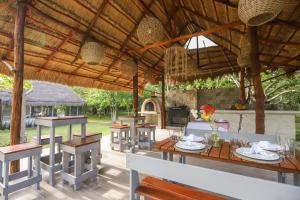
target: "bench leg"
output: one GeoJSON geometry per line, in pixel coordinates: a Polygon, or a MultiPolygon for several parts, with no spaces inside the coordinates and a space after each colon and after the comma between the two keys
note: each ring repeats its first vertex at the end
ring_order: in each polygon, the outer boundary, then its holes
{"type": "MultiPolygon", "coordinates": [[[[9,176],[9,163],[8,161],[4,161],[3,164],[3,181],[4,189],[7,189],[8,188],[9,176]]],[[[8,195],[6,191],[5,194],[4,193],[2,198],[5,200],[9,199],[8,198],[8,195]]]]}
{"type": "Polygon", "coordinates": [[[3,178],[2,177],[2,173],[3,167],[2,166],[3,162],[1,160],[0,162],[0,182],[2,182],[3,178]]]}
{"type": "Polygon", "coordinates": [[[278,172],[278,182],[281,183],[286,183],[286,174],[282,172],[278,172]]]}
{"type": "Polygon", "coordinates": [[[75,165],[74,172],[75,180],[74,189],[75,191],[79,189],[80,188],[80,184],[81,183],[77,182],[77,180],[80,176],[82,173],[82,154],[75,154],[75,165]]]}
{"type": "Polygon", "coordinates": [[[136,188],[139,187],[139,176],[138,172],[134,170],[130,170],[130,200],[138,200],[140,199],[139,195],[136,195],[135,192],[136,188]]]}
{"type": "Polygon", "coordinates": [[[294,185],[299,186],[300,186],[300,174],[294,174],[294,178],[293,176],[294,180],[294,185]]]}
{"type": "Polygon", "coordinates": [[[166,152],[162,152],[162,158],[163,160],[167,160],[168,158],[168,153],[166,152]]]}
{"type": "MultiPolygon", "coordinates": [[[[70,158],[70,154],[64,151],[62,153],[63,162],[62,169],[63,172],[69,173],[69,168],[70,158]]],[[[63,179],[63,183],[65,184],[68,182],[64,180],[63,179]]]]}
{"type": "Polygon", "coordinates": [[[148,146],[149,144],[148,149],[150,152],[152,150],[151,139],[151,131],[149,131],[148,133],[147,131],[148,142],[148,146]]]}
{"type": "Polygon", "coordinates": [[[32,156],[31,156],[29,157],[28,158],[28,170],[27,168],[28,172],[28,178],[31,178],[32,176],[32,156]]]}
{"type": "MultiPolygon", "coordinates": [[[[95,149],[93,150],[91,150],[91,170],[93,170],[97,169],[97,150],[95,149]]],[[[91,179],[93,181],[97,181],[97,176],[96,176],[91,179]]]]}
{"type": "Polygon", "coordinates": [[[173,161],[173,153],[169,153],[168,155],[168,159],[169,161],[173,161]]]}
{"type": "Polygon", "coordinates": [[[49,160],[50,169],[49,174],[49,184],[52,186],[56,185],[55,184],[55,179],[54,175],[55,175],[54,171],[55,159],[55,127],[51,127],[50,132],[50,143],[49,160]]]}
{"type": "MultiPolygon", "coordinates": [[[[40,159],[40,155],[36,155],[34,160],[35,164],[34,162],[35,168],[35,172],[34,170],[35,174],[36,177],[41,175],[40,159]]],[[[39,190],[40,188],[40,183],[39,181],[36,185],[36,189],[39,190]]]]}
{"type": "Polygon", "coordinates": [[[186,164],[186,157],[182,155],[180,155],[179,158],[179,163],[186,164]]]}

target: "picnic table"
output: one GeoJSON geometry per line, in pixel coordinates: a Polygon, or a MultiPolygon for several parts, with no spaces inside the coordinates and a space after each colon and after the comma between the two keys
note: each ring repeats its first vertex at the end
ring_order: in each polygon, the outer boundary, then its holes
{"type": "Polygon", "coordinates": [[[221,147],[217,148],[213,147],[207,149],[207,151],[196,153],[185,152],[175,149],[174,145],[176,144],[176,141],[170,137],[159,142],[154,145],[154,149],[158,150],[158,151],[162,152],[162,159],[167,160],[173,161],[173,154],[178,155],[183,157],[187,156],[204,159],[213,160],[229,163],[257,168],[269,170],[278,172],[278,182],[285,182],[285,173],[292,173],[294,176],[294,184],[300,186],[300,159],[295,157],[295,158],[288,157],[285,160],[278,164],[269,164],[259,163],[242,159],[234,155],[231,151],[230,143],[226,141],[222,141],[221,147]]]}
{"type": "Polygon", "coordinates": [[[81,137],[85,137],[86,135],[86,131],[87,117],[83,116],[65,116],[63,117],[39,117],[35,119],[35,123],[37,126],[37,143],[41,145],[41,139],[42,127],[49,127],[50,129],[50,137],[49,135],[50,142],[49,155],[41,157],[41,167],[45,170],[49,172],[49,184],[53,186],[55,185],[55,177],[54,179],[55,172],[62,170],[62,166],[61,162],[62,156],[61,152],[55,153],[55,133],[56,135],[55,128],[58,126],[68,126],[68,140],[70,140],[72,135],[72,125],[77,124],[81,124],[81,137]]]}

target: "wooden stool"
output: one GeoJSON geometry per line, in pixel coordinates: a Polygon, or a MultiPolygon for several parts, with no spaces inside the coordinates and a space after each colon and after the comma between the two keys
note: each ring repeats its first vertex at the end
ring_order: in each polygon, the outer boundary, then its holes
{"type": "Polygon", "coordinates": [[[144,124],[146,125],[141,125],[137,126],[137,130],[138,136],[137,134],[138,147],[141,148],[141,146],[147,146],[149,151],[152,150],[152,145],[155,141],[155,126],[152,126],[148,124],[144,124]],[[153,141],[152,139],[153,137],[153,141]]]}
{"type": "Polygon", "coordinates": [[[8,194],[19,190],[32,185],[35,185],[38,190],[40,187],[40,183],[42,179],[40,172],[40,158],[42,151],[42,146],[32,143],[26,143],[20,144],[0,148],[0,191],[3,199],[8,200],[8,194]],[[21,158],[28,158],[28,169],[26,170],[11,174],[9,174],[9,163],[12,161],[23,159],[21,158]],[[9,184],[9,181],[20,179],[26,177],[27,175],[26,179],[13,184],[9,184]],[[32,168],[32,161],[33,157],[35,162],[35,169],[32,168]],[[2,174],[2,168],[4,168],[3,171],[3,177],[2,174]]]}
{"type": "Polygon", "coordinates": [[[88,179],[95,180],[97,176],[98,170],[96,165],[97,163],[96,158],[97,160],[97,145],[100,141],[89,136],[89,138],[74,139],[63,143],[61,147],[63,154],[63,169],[61,173],[62,180],[69,183],[74,185],[74,190],[78,190],[82,182],[88,179]],[[86,152],[91,152],[91,160],[90,164],[88,168],[85,167],[85,163],[81,161],[83,161],[83,157],[86,152]],[[70,163],[70,155],[74,155],[75,164],[74,164],[73,173],[72,174],[70,163]]]}
{"type": "MultiPolygon", "coordinates": [[[[102,133],[86,133],[86,138],[92,138],[96,140],[100,140],[99,141],[97,144],[97,164],[99,164],[100,166],[101,162],[102,155],[101,152],[101,143],[102,133]]],[[[76,133],[74,134],[73,135],[73,139],[77,139],[81,138],[81,134],[80,133],[76,133]]]]}
{"type": "Polygon", "coordinates": [[[130,127],[125,125],[114,124],[110,129],[111,133],[111,142],[110,144],[113,151],[115,147],[118,147],[120,152],[123,152],[123,148],[125,145],[125,147],[129,145],[129,133],[130,127]],[[115,137],[114,135],[116,132],[117,136],[115,137]],[[124,136],[122,135],[124,132],[124,136]]]}
{"type": "MultiPolygon", "coordinates": [[[[37,136],[34,136],[32,139],[33,142],[37,144],[44,145],[46,145],[50,144],[50,136],[48,135],[43,135],[42,134],[41,139],[40,141],[37,141],[37,136]]],[[[57,145],[57,152],[60,152],[60,144],[62,143],[63,139],[63,137],[61,136],[55,136],[55,142],[57,145]]]]}

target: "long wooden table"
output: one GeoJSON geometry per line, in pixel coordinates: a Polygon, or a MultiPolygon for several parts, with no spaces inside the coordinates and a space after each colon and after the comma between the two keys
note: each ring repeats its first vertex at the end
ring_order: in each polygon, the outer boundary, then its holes
{"type": "Polygon", "coordinates": [[[222,144],[220,148],[211,147],[208,151],[199,153],[190,153],[179,151],[174,148],[176,141],[170,138],[157,142],[154,146],[155,149],[162,152],[162,159],[167,160],[173,161],[173,153],[183,157],[188,156],[205,159],[213,160],[240,165],[269,170],[278,172],[278,176],[279,182],[285,182],[285,173],[290,173],[294,174],[294,184],[300,186],[300,158],[287,158],[282,162],[278,164],[266,164],[258,163],[242,159],[236,156],[231,153],[230,143],[225,141],[222,144]]]}

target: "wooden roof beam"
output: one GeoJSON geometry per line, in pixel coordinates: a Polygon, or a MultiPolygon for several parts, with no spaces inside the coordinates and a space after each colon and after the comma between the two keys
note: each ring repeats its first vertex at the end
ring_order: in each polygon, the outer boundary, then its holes
{"type": "Polygon", "coordinates": [[[173,38],[169,40],[159,42],[140,48],[132,50],[129,50],[128,53],[140,53],[150,49],[155,48],[179,41],[186,40],[190,38],[203,35],[207,35],[215,32],[219,32],[225,30],[230,29],[234,27],[242,25],[242,23],[241,21],[237,21],[237,22],[230,23],[222,26],[217,27],[204,31],[186,35],[173,38]]]}

